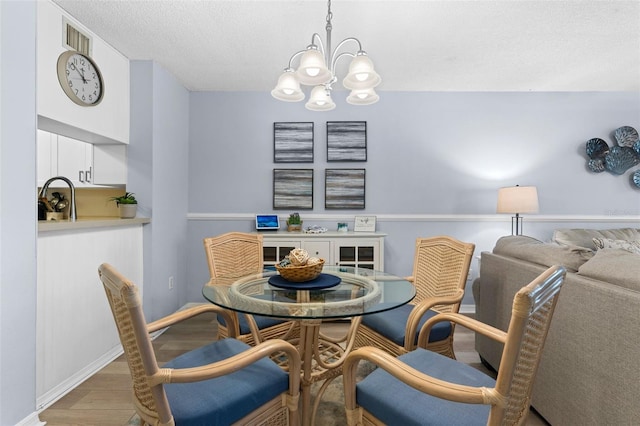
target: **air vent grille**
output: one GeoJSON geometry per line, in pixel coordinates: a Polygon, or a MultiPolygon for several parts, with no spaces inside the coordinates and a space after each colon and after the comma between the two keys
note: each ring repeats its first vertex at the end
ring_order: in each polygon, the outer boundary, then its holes
{"type": "Polygon", "coordinates": [[[63,36],[66,47],[70,48],[88,56],[91,56],[91,38],[77,29],[67,21],[65,19],[64,24],[64,32],[63,36]]]}

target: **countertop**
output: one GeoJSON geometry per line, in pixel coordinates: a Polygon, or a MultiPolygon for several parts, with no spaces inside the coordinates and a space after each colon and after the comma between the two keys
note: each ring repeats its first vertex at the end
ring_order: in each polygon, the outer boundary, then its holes
{"type": "Polygon", "coordinates": [[[38,221],[38,232],[64,231],[69,230],[92,229],[110,227],[118,227],[136,225],[142,225],[150,222],[151,218],[145,218],[121,219],[118,217],[84,217],[86,218],[81,218],[74,222],[68,220],[58,221],[38,221]]]}

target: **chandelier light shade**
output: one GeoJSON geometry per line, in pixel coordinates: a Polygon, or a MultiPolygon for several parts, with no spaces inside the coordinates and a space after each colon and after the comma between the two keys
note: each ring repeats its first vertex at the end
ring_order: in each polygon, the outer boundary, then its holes
{"type": "Polygon", "coordinates": [[[349,66],[349,71],[342,82],[343,86],[351,91],[347,98],[348,103],[354,105],[369,105],[378,101],[379,97],[373,89],[381,83],[381,77],[376,73],[373,63],[364,50],[359,40],[352,37],[342,40],[333,51],[331,47],[332,16],[331,7],[331,0],[329,0],[326,21],[326,44],[324,44],[319,34],[314,33],[310,44],[303,50],[297,52],[291,56],[288,66],[280,77],[276,86],[271,92],[272,96],[277,99],[288,102],[297,102],[303,100],[305,96],[299,85],[314,86],[311,92],[309,101],[305,104],[306,108],[315,111],[326,111],[334,109],[336,105],[331,98],[331,93],[333,86],[338,80],[335,70],[337,61],[344,57],[349,57],[353,58],[349,66]],[[358,49],[353,52],[343,48],[348,43],[355,43],[358,49]],[[298,69],[293,69],[293,63],[298,57],[298,69]]]}
{"type": "Polygon", "coordinates": [[[334,109],[336,106],[331,97],[328,89],[324,85],[320,85],[313,88],[311,92],[310,98],[306,105],[305,105],[307,109],[314,111],[328,111],[334,109]]]}
{"type": "Polygon", "coordinates": [[[294,70],[288,69],[279,78],[277,86],[273,89],[271,93],[273,97],[282,101],[291,102],[295,102],[303,100],[305,96],[300,87],[300,85],[294,74],[294,70]]]}
{"type": "Polygon", "coordinates": [[[497,213],[502,213],[515,214],[512,218],[512,235],[522,235],[522,219],[520,214],[525,213],[537,213],[539,209],[537,190],[536,186],[521,186],[517,185],[513,187],[500,188],[498,194],[497,213]]]}
{"type": "Polygon", "coordinates": [[[346,99],[349,104],[356,105],[369,105],[374,103],[378,101],[379,97],[372,87],[371,89],[357,90],[353,90],[346,99]]]}

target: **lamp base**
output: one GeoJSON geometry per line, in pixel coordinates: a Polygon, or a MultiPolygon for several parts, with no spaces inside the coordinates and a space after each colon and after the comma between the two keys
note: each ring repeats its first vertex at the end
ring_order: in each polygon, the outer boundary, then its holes
{"type": "Polygon", "coordinates": [[[512,219],[511,228],[512,235],[522,235],[523,223],[523,219],[517,212],[516,215],[511,218],[512,219]]]}

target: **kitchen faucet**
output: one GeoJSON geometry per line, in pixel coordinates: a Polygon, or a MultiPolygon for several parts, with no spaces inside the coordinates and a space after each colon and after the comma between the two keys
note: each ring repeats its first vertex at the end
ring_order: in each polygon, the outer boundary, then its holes
{"type": "Polygon", "coordinates": [[[63,176],[57,176],[49,179],[45,182],[39,194],[39,198],[46,198],[46,193],[49,186],[53,181],[57,180],[61,180],[67,183],[69,187],[71,192],[70,201],[70,221],[75,222],[77,219],[76,203],[75,196],[75,188],[72,182],[67,178],[63,176]]]}

